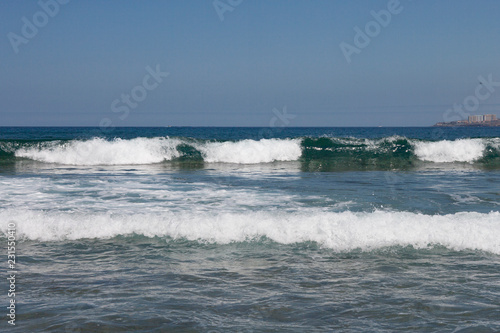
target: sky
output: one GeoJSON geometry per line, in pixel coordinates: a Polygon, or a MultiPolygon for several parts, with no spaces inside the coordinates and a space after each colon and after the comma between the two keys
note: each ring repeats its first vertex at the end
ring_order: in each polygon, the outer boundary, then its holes
{"type": "Polygon", "coordinates": [[[5,0],[0,3],[0,126],[369,126],[430,126],[437,122],[456,120],[472,114],[492,113],[500,116],[500,2],[493,0],[412,0],[367,1],[299,0],[170,0],[166,1],[98,0],[5,0]]]}

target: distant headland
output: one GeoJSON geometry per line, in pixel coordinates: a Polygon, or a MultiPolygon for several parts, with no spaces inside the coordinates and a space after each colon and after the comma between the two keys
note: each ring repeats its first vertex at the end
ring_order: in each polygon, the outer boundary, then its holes
{"type": "Polygon", "coordinates": [[[477,127],[500,127],[500,121],[495,114],[487,114],[485,115],[477,115],[469,116],[467,120],[461,120],[449,122],[439,122],[434,125],[434,127],[454,127],[458,126],[477,127]]]}

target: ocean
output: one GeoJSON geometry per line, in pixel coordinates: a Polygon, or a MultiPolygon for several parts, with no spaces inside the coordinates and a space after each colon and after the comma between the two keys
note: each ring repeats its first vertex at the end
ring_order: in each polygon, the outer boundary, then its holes
{"type": "Polygon", "coordinates": [[[500,128],[211,128],[181,127],[145,128],[48,128],[0,127],[0,224],[4,263],[2,332],[261,332],[500,332],[500,128]]]}

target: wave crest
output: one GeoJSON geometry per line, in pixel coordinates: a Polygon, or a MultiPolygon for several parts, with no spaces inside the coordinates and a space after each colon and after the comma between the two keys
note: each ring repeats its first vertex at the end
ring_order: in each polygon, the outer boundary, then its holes
{"type": "Polygon", "coordinates": [[[110,141],[98,138],[85,141],[75,140],[63,143],[57,142],[51,142],[27,148],[21,148],[15,152],[15,156],[27,158],[43,162],[71,165],[111,165],[134,164],[144,164],[159,163],[166,160],[170,160],[180,155],[176,148],[179,141],[175,139],[163,138],[137,138],[129,140],[117,139],[110,141]]]}
{"type": "Polygon", "coordinates": [[[200,145],[197,145],[197,149],[201,151],[204,159],[207,163],[218,162],[244,164],[248,164],[267,163],[277,161],[293,161],[299,159],[302,153],[299,139],[262,139],[258,141],[248,139],[235,142],[213,142],[200,145]]]}
{"type": "Polygon", "coordinates": [[[500,167],[500,138],[486,138],[433,141],[426,141],[397,136],[378,139],[354,138],[309,137],[290,139],[272,139],[229,141],[212,141],[189,138],[172,138],[166,137],[105,140],[101,138],[85,140],[30,142],[0,142],[0,160],[7,161],[17,158],[26,158],[42,162],[69,165],[111,165],[150,164],[173,160],[216,163],[254,164],[282,161],[301,161],[303,170],[316,171],[357,170],[400,170],[431,163],[467,163],[496,168],[500,167]]]}
{"type": "Polygon", "coordinates": [[[438,163],[463,162],[468,162],[470,163],[478,160],[483,157],[487,143],[485,139],[459,139],[454,141],[450,141],[446,140],[434,142],[415,142],[415,153],[420,160],[438,163]]]}
{"type": "Polygon", "coordinates": [[[186,140],[171,138],[138,138],[127,140],[118,138],[110,141],[100,138],[95,138],[87,141],[75,140],[64,142],[57,141],[45,142],[15,150],[15,156],[26,158],[42,162],[69,165],[120,165],[160,163],[164,161],[169,161],[181,157],[195,158],[201,154],[205,162],[210,163],[218,162],[227,163],[250,164],[297,160],[301,155],[300,139],[277,139],[245,140],[234,142],[200,142],[192,140],[186,140]],[[198,154],[189,155],[193,149],[198,154]]]}
{"type": "Polygon", "coordinates": [[[336,251],[348,251],[356,249],[369,250],[392,246],[412,246],[416,248],[425,248],[435,245],[441,245],[454,250],[479,250],[500,254],[500,212],[492,212],[487,214],[467,212],[445,215],[427,215],[408,212],[399,212],[379,211],[367,213],[310,211],[301,213],[281,212],[204,213],[196,212],[172,212],[122,215],[105,213],[49,212],[8,209],[0,211],[1,231],[6,235],[8,222],[16,221],[18,237],[32,240],[47,241],[58,241],[91,238],[105,239],[120,236],[137,234],[149,237],[168,237],[176,239],[223,244],[234,242],[256,241],[264,237],[281,244],[288,244],[312,241],[336,251]]]}

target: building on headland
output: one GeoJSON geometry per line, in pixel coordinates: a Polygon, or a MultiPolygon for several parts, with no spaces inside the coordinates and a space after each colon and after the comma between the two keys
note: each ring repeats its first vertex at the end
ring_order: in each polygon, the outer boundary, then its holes
{"type": "Polygon", "coordinates": [[[468,117],[468,122],[471,123],[485,122],[496,121],[497,119],[496,115],[492,114],[489,114],[485,115],[473,115],[468,117]]]}
{"type": "Polygon", "coordinates": [[[468,116],[468,122],[470,123],[474,123],[483,122],[485,117],[484,115],[471,115],[473,116],[468,116]]]}
{"type": "Polygon", "coordinates": [[[449,127],[460,126],[482,126],[486,127],[495,126],[500,126],[500,121],[495,114],[487,114],[485,115],[474,115],[468,116],[468,120],[461,120],[449,122],[440,122],[434,125],[435,126],[449,127]]]}
{"type": "Polygon", "coordinates": [[[490,121],[496,121],[497,119],[496,115],[492,114],[489,114],[484,116],[484,120],[485,122],[490,121]]]}

